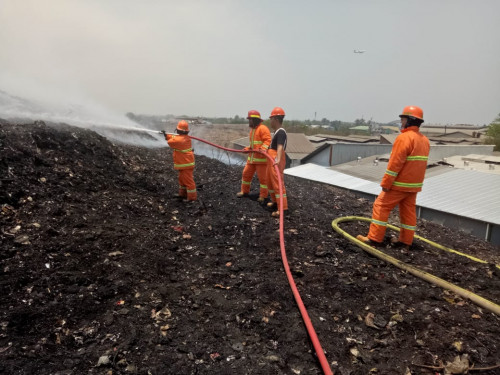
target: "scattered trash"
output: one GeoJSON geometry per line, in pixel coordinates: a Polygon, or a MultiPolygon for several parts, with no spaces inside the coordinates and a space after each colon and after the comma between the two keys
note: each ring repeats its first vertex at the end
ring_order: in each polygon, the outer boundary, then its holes
{"type": "Polygon", "coordinates": [[[151,318],[155,319],[157,322],[164,321],[171,317],[172,315],[171,311],[166,307],[165,307],[160,310],[161,311],[156,312],[156,311],[154,308],[151,313],[151,318]]]}
{"type": "Polygon", "coordinates": [[[2,353],[6,351],[12,347],[12,342],[9,342],[7,346],[6,347],[0,348],[0,353],[2,353]]]}
{"type": "Polygon", "coordinates": [[[160,327],[160,331],[162,336],[166,336],[167,335],[167,331],[171,328],[170,327],[168,324],[160,327]]]}
{"type": "Polygon", "coordinates": [[[352,347],[350,350],[350,352],[353,356],[357,358],[361,356],[359,351],[356,347],[352,347]]]}
{"type": "Polygon", "coordinates": [[[455,341],[457,342],[453,342],[452,347],[459,352],[461,352],[463,348],[463,343],[460,341],[455,341]]]}
{"type": "Polygon", "coordinates": [[[9,230],[10,233],[12,234],[16,234],[21,228],[20,224],[19,226],[18,224],[17,226],[9,230]]]}
{"type": "Polygon", "coordinates": [[[116,252],[112,252],[107,255],[112,257],[116,256],[123,255],[124,253],[120,251],[114,251],[116,252]]]}
{"type": "Polygon", "coordinates": [[[217,360],[215,359],[220,359],[221,355],[219,353],[215,352],[210,354],[210,359],[213,361],[217,360]]]}
{"type": "Polygon", "coordinates": [[[14,243],[24,245],[30,245],[31,243],[28,236],[26,235],[22,235],[20,236],[19,236],[14,239],[14,243]]]}
{"type": "Polygon", "coordinates": [[[391,315],[390,321],[397,322],[403,322],[403,320],[404,320],[402,315],[398,313],[397,313],[392,316],[391,315]]]}
{"type": "Polygon", "coordinates": [[[374,322],[375,315],[371,312],[367,314],[364,321],[366,326],[377,329],[380,329],[374,322]]]}
{"type": "Polygon", "coordinates": [[[97,367],[101,366],[105,366],[109,364],[110,362],[109,356],[105,355],[103,356],[101,356],[98,360],[97,367]]]}

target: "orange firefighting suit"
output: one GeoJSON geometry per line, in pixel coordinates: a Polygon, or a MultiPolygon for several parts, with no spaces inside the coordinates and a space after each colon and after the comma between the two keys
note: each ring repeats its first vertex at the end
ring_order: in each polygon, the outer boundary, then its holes
{"type": "Polygon", "coordinates": [[[174,169],[179,171],[178,181],[179,179],[179,196],[187,198],[188,201],[193,201],[197,199],[197,195],[196,186],[193,177],[193,172],[195,164],[195,160],[190,137],[188,135],[180,134],[176,135],[166,134],[165,137],[169,145],[173,150],[174,169]]]}
{"type": "MultiPolygon", "coordinates": [[[[285,152],[286,146],[286,132],[283,128],[279,128],[275,133],[269,149],[268,153],[274,160],[277,155],[277,148],[278,142],[283,145],[283,154],[278,165],[279,170],[282,183],[283,205],[283,209],[284,211],[288,209],[288,205],[286,191],[284,183],[284,171],[286,164],[286,156],[285,152]]],[[[272,201],[273,202],[277,203],[279,210],[280,195],[278,177],[274,165],[274,161],[268,160],[267,167],[267,182],[269,190],[269,194],[272,201]]]]}
{"type": "Polygon", "coordinates": [[[416,194],[421,191],[425,174],[430,147],[429,140],[419,132],[419,126],[411,126],[402,130],[400,135],[395,140],[386,171],[381,183],[381,187],[386,190],[380,193],[373,205],[372,219],[369,232],[367,237],[371,240],[377,242],[382,242],[384,238],[389,214],[395,206],[399,204],[399,209],[401,225],[399,237],[399,241],[407,245],[412,244],[416,226],[416,194]]]}
{"type": "MultiPolygon", "coordinates": [[[[248,154],[247,162],[244,168],[242,175],[241,192],[247,195],[250,191],[251,183],[254,175],[257,171],[257,174],[260,186],[260,191],[259,198],[267,198],[268,194],[267,177],[266,173],[267,163],[267,158],[263,155],[257,152],[253,152],[248,154]]],[[[251,129],[249,134],[250,146],[245,150],[259,150],[261,149],[265,151],[268,149],[271,142],[271,137],[269,129],[262,123],[255,128],[251,129]]]]}

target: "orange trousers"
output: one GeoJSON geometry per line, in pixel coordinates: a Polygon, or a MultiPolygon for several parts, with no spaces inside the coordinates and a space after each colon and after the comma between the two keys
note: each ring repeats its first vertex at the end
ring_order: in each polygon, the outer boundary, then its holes
{"type": "Polygon", "coordinates": [[[395,206],[399,205],[400,220],[401,224],[400,226],[399,241],[407,245],[411,245],[413,241],[414,235],[416,228],[416,200],[417,192],[409,192],[394,190],[387,192],[381,192],[373,204],[372,219],[369,232],[367,237],[371,240],[377,242],[383,242],[390,213],[395,206]]]}
{"type": "Polygon", "coordinates": [[[178,178],[179,184],[179,196],[187,198],[187,200],[192,201],[197,200],[197,194],[196,185],[193,178],[193,169],[185,169],[177,171],[179,172],[178,178]]]}
{"type": "MultiPolygon", "coordinates": [[[[278,177],[272,162],[268,159],[267,168],[267,182],[269,194],[272,201],[273,202],[277,203],[279,210],[280,206],[280,199],[278,177]]],[[[284,171],[286,163],[285,153],[283,153],[282,157],[278,166],[282,183],[283,203],[283,210],[288,210],[288,205],[286,191],[284,181],[284,171]]],[[[268,153],[273,159],[277,156],[277,151],[272,149],[268,149],[268,153]]]]}
{"type": "Polygon", "coordinates": [[[247,163],[244,168],[242,175],[241,191],[246,194],[250,193],[251,184],[253,177],[256,172],[259,181],[260,189],[259,198],[267,198],[268,194],[267,177],[267,164],[253,164],[247,163]]]}

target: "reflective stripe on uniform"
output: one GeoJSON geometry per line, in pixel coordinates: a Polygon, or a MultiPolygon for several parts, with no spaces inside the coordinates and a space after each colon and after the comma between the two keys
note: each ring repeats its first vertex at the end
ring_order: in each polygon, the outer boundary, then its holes
{"type": "Polygon", "coordinates": [[[174,168],[180,168],[185,167],[194,166],[195,164],[193,161],[192,163],[182,164],[174,164],[174,168]]]}
{"type": "Polygon", "coordinates": [[[248,156],[247,161],[260,162],[265,162],[268,160],[264,158],[249,157],[248,156]]]}
{"type": "Polygon", "coordinates": [[[414,231],[416,230],[416,226],[412,226],[401,223],[401,228],[408,230],[414,231]]]}
{"type": "Polygon", "coordinates": [[[173,150],[179,152],[183,153],[187,153],[192,151],[192,148],[190,148],[188,149],[182,150],[176,149],[173,150]]]}
{"type": "Polygon", "coordinates": [[[395,186],[404,187],[415,188],[422,187],[423,185],[423,183],[405,183],[396,181],[392,184],[395,186]]]}
{"type": "Polygon", "coordinates": [[[396,177],[398,174],[397,172],[389,171],[391,170],[386,170],[386,171],[385,173],[391,176],[392,176],[396,177]]]}
{"type": "Polygon", "coordinates": [[[251,185],[251,180],[250,182],[242,180],[242,184],[249,185],[251,185]]]}
{"type": "Polygon", "coordinates": [[[428,159],[428,157],[426,156],[409,156],[405,159],[408,161],[427,161],[428,159]]]}

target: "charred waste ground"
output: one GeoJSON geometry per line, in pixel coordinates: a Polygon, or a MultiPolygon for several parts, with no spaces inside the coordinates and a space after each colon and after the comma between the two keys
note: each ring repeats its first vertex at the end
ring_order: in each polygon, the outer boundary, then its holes
{"type": "MultiPolygon", "coordinates": [[[[318,374],[322,373],[289,286],[279,252],[278,220],[256,201],[257,193],[242,199],[237,198],[242,168],[197,155],[195,174],[200,200],[192,205],[173,198],[177,190],[177,173],[173,171],[171,150],[166,147],[153,149],[113,143],[92,131],[65,125],[0,123],[0,229],[0,374],[318,374]]],[[[460,359],[473,369],[492,367],[500,362],[500,317],[452,293],[432,285],[371,256],[332,230],[331,220],[344,216],[370,216],[371,202],[334,187],[286,177],[290,211],[283,222],[288,263],[334,374],[442,374],[446,364],[460,359]],[[433,370],[418,365],[435,366],[433,370]]],[[[383,245],[383,251],[493,301],[500,302],[500,273],[498,268],[439,251],[417,240],[410,253],[383,245]]],[[[500,248],[466,234],[424,221],[418,221],[418,235],[499,265],[500,248]]],[[[354,235],[367,232],[367,222],[348,222],[341,227],[354,235]]],[[[474,372],[486,375],[499,374],[498,368],[474,372]]]]}

